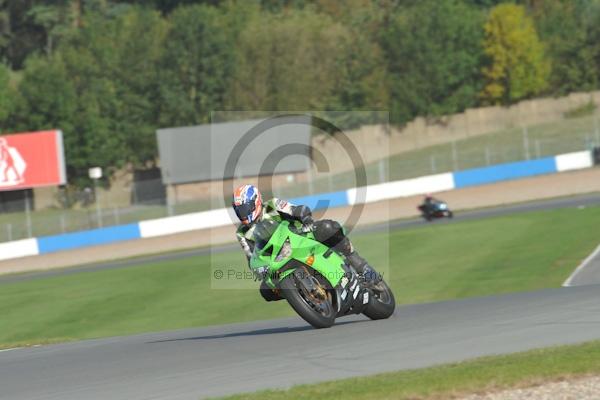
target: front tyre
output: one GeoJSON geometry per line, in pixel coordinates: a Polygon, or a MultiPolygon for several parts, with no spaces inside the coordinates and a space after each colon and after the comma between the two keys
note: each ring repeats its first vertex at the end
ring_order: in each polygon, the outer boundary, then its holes
{"type": "Polygon", "coordinates": [[[393,315],[395,308],[395,299],[391,290],[385,281],[381,279],[381,282],[371,288],[371,295],[369,299],[369,304],[363,312],[363,314],[373,320],[386,319],[393,315]]]}
{"type": "Polygon", "coordinates": [[[293,273],[280,281],[279,285],[283,295],[290,305],[304,320],[317,329],[330,327],[335,323],[336,312],[329,293],[318,281],[315,277],[311,276],[303,279],[298,279],[293,273]],[[312,284],[320,284],[319,293],[326,292],[324,296],[317,293],[305,285],[305,279],[313,279],[312,284]]]}

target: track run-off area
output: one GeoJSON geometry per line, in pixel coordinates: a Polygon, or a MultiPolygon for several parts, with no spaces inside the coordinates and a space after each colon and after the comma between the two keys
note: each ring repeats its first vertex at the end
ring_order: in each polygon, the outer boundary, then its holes
{"type": "MultiPolygon", "coordinates": [[[[600,339],[600,287],[586,282],[583,286],[540,290],[531,292],[430,303],[399,306],[391,320],[369,321],[362,317],[341,318],[332,329],[314,330],[299,318],[290,318],[116,337],[4,351],[0,352],[0,399],[194,399],[343,378],[396,370],[418,368],[487,355],[510,353],[536,348],[600,339]]],[[[590,206],[600,203],[600,196],[592,195],[461,213],[456,220],[478,219],[527,211],[590,206]]],[[[102,269],[121,268],[152,262],[154,258],[149,258],[0,278],[0,286],[23,280],[34,280],[61,274],[74,274],[102,269]]],[[[424,223],[412,220],[390,223],[393,230],[424,223]]],[[[192,252],[165,255],[157,257],[188,257],[207,250],[200,249],[192,252]]],[[[360,229],[365,233],[381,229],[373,226],[360,229]]]]}
{"type": "Polygon", "coordinates": [[[13,350],[0,353],[0,398],[19,400],[46,399],[77,400],[132,399],[194,399],[343,378],[396,370],[418,368],[487,355],[509,353],[542,347],[576,343],[600,338],[600,285],[543,290],[536,292],[425,304],[399,306],[392,319],[373,322],[360,317],[341,319],[332,329],[314,330],[298,318],[294,318],[120,337],[13,350]]]}

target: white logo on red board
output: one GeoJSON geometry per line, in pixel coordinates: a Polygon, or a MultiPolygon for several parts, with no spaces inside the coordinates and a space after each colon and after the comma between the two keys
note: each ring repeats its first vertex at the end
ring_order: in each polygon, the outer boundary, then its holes
{"type": "Polygon", "coordinates": [[[18,186],[24,182],[24,175],[27,165],[17,148],[9,146],[7,139],[0,137],[0,187],[18,186]]]}

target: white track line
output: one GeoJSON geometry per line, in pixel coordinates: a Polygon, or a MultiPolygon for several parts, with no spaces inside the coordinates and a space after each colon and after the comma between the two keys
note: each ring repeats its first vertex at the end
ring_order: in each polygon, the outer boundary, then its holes
{"type": "Polygon", "coordinates": [[[17,348],[2,349],[1,348],[0,353],[2,352],[6,352],[14,350],[22,349],[24,347],[15,347],[17,348]]]}
{"type": "Polygon", "coordinates": [[[572,281],[576,275],[584,269],[594,258],[600,254],[600,244],[594,251],[594,252],[587,257],[575,270],[563,284],[562,287],[567,287],[571,286],[572,281]]]}

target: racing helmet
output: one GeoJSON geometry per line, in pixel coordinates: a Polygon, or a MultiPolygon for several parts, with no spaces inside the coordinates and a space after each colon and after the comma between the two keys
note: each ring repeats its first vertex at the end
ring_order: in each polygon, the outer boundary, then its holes
{"type": "Polygon", "coordinates": [[[232,206],[237,216],[244,225],[249,225],[257,221],[262,212],[262,197],[260,191],[255,186],[246,184],[238,187],[234,192],[232,206]]]}

